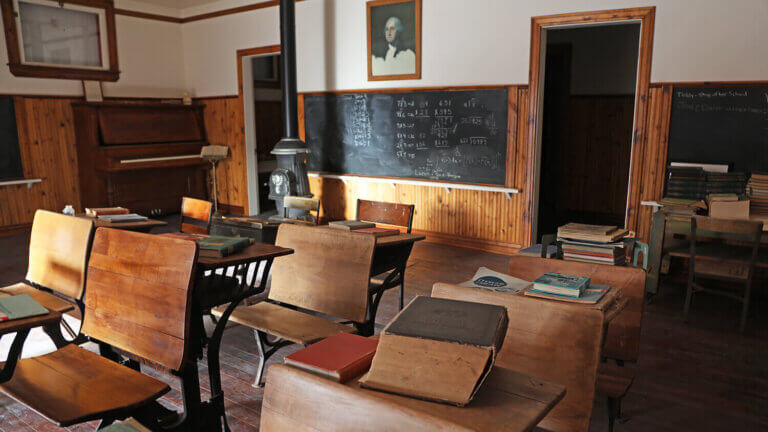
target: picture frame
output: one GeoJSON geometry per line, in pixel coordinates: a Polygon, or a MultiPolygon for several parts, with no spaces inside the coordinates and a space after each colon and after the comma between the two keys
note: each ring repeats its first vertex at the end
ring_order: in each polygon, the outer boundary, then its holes
{"type": "Polygon", "coordinates": [[[103,102],[103,89],[101,81],[88,81],[84,80],[80,82],[82,83],[84,97],[87,102],[103,102]]]}
{"type": "Polygon", "coordinates": [[[118,63],[114,4],[112,0],[0,0],[0,5],[5,33],[9,69],[14,76],[27,77],[106,81],[118,81],[120,73],[118,63]],[[57,31],[63,37],[55,37],[57,31]],[[67,36],[73,34],[78,37],[67,36]]]}
{"type": "Polygon", "coordinates": [[[368,81],[421,79],[421,0],[371,0],[366,3],[367,27],[367,49],[368,81]]]}

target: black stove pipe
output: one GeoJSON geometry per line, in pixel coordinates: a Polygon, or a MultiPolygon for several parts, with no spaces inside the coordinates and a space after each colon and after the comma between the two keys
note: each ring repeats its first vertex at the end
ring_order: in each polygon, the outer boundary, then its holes
{"type": "Polygon", "coordinates": [[[295,0],[280,0],[280,21],[281,43],[282,83],[283,108],[284,124],[284,138],[298,138],[297,93],[296,54],[295,21],[295,0]]]}

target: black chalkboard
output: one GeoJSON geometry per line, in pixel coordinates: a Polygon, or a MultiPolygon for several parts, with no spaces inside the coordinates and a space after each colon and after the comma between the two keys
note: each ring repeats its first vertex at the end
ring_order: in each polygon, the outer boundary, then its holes
{"type": "Polygon", "coordinates": [[[21,178],[24,176],[20,153],[14,104],[12,97],[0,97],[0,179],[8,179],[21,178]]]}
{"type": "Polygon", "coordinates": [[[679,87],[674,89],[669,134],[669,161],[674,162],[685,162],[730,164],[734,172],[747,172],[768,171],[768,86],[728,86],[726,87],[679,87]]]}
{"type": "Polygon", "coordinates": [[[308,161],[308,170],[328,173],[410,178],[469,183],[504,185],[506,176],[507,138],[507,88],[475,90],[431,91],[306,95],[304,101],[306,139],[310,150],[308,161]]]}

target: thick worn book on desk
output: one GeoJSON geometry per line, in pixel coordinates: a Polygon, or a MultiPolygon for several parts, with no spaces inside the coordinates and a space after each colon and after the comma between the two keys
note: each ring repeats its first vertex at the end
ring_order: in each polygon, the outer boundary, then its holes
{"type": "Polygon", "coordinates": [[[27,294],[21,294],[5,297],[0,297],[0,322],[5,321],[19,319],[47,314],[50,311],[44,307],[27,294]]]}
{"type": "Polygon", "coordinates": [[[205,238],[197,240],[199,248],[199,256],[217,258],[223,258],[239,252],[255,242],[253,239],[246,237],[209,236],[205,238]]]}
{"type": "Polygon", "coordinates": [[[341,332],[293,353],[285,357],[284,362],[288,364],[322,376],[331,378],[342,383],[361,374],[369,369],[378,344],[377,340],[353,334],[341,332]]]}
{"type": "Polygon", "coordinates": [[[534,297],[576,303],[591,304],[595,304],[602,299],[611,288],[606,285],[591,285],[588,289],[584,290],[580,297],[575,297],[550,293],[537,290],[534,288],[530,288],[524,291],[524,295],[534,297]]]}
{"type": "Polygon", "coordinates": [[[86,208],[85,211],[86,215],[94,217],[108,215],[125,215],[130,213],[129,209],[122,207],[108,207],[104,208],[86,208]]]}
{"type": "Polygon", "coordinates": [[[332,228],[340,229],[349,231],[377,227],[374,223],[369,222],[365,222],[357,220],[346,220],[342,221],[332,221],[328,223],[328,226],[332,228]]]}
{"type": "Polygon", "coordinates": [[[505,308],[501,306],[418,296],[389,323],[380,336],[378,348],[374,356],[370,371],[360,381],[361,386],[368,388],[460,406],[468,404],[480,388],[492,368],[496,355],[501,348],[508,322],[505,308]]]}

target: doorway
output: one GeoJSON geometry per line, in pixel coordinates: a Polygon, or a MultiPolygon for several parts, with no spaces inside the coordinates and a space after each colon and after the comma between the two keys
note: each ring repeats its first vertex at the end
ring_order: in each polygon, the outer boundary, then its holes
{"type": "Polygon", "coordinates": [[[240,94],[243,105],[245,142],[246,146],[246,164],[248,187],[248,205],[250,214],[260,214],[275,210],[275,202],[268,199],[269,189],[268,185],[269,175],[277,166],[275,157],[270,153],[276,143],[283,137],[283,111],[281,87],[282,79],[280,68],[280,45],[241,50],[237,52],[238,62],[240,94]]]}
{"type": "Polygon", "coordinates": [[[540,234],[555,233],[558,227],[570,222],[604,225],[624,226],[626,214],[631,152],[640,29],[640,23],[609,24],[547,29],[544,70],[544,90],[542,119],[541,156],[539,167],[539,196],[537,224],[540,234]]]}
{"type": "Polygon", "coordinates": [[[642,182],[642,168],[653,40],[655,7],[634,8],[572,13],[532,17],[528,114],[526,173],[530,173],[523,185],[529,217],[524,219],[522,245],[531,245],[543,234],[556,233],[557,226],[572,221],[618,225],[631,230],[636,229],[642,182]],[[591,39],[604,44],[617,44],[626,38],[621,54],[606,55],[606,51],[593,49],[584,55],[580,39],[591,39]],[[625,65],[620,87],[617,75],[605,73],[612,64],[625,65]],[[618,87],[624,90],[608,92],[601,87],[618,87]],[[610,103],[597,106],[597,98],[610,103]],[[603,32],[603,38],[594,36],[593,32],[603,32]],[[591,68],[581,68],[582,63],[592,64],[591,68]],[[616,39],[614,33],[623,33],[622,39],[616,39]],[[548,62],[558,68],[549,71],[548,62]],[[626,102],[620,99],[630,100],[631,110],[626,102]]]}

